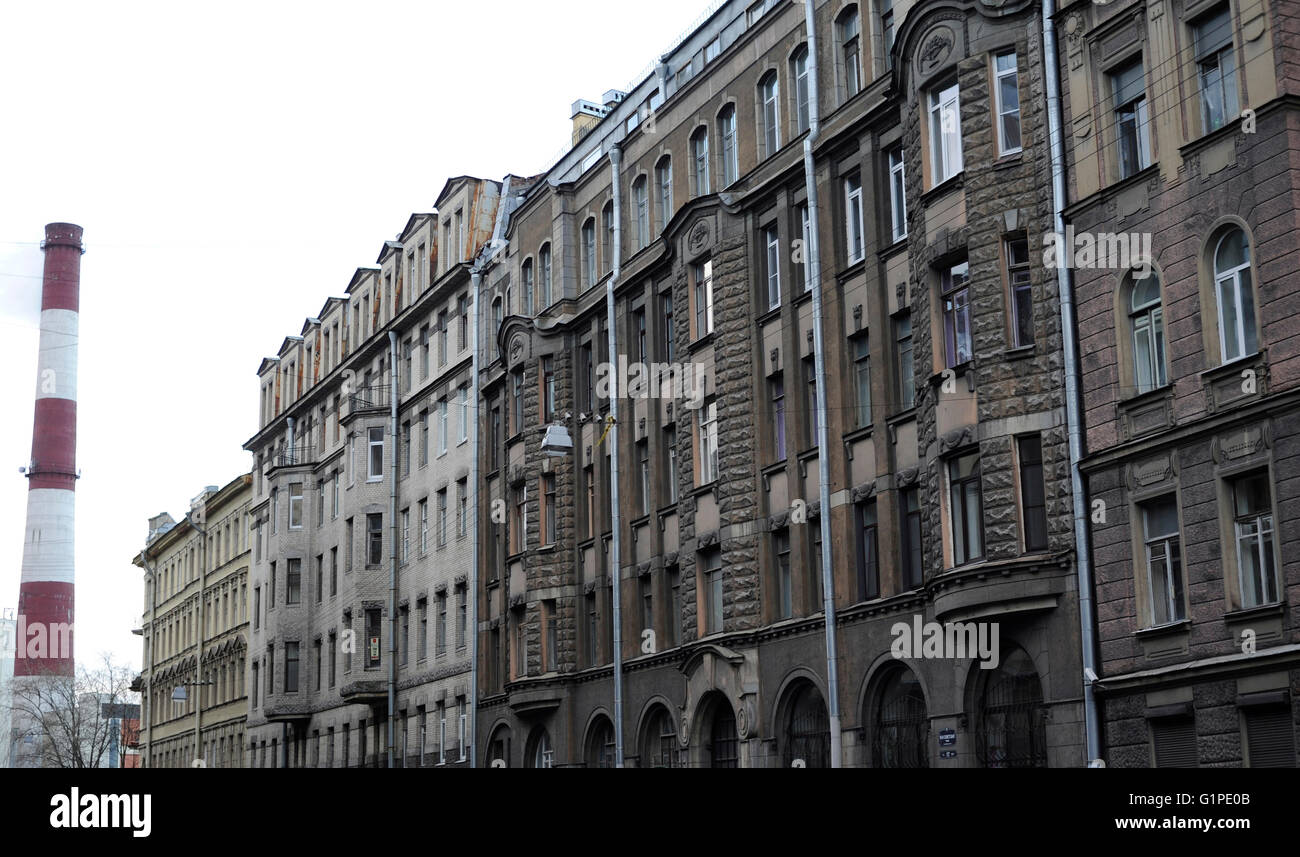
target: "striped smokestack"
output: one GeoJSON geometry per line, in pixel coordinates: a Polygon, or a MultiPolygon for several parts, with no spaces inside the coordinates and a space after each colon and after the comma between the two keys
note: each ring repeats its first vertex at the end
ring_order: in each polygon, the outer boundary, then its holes
{"type": "Polygon", "coordinates": [[[74,594],[74,494],[77,470],[75,462],[80,263],[83,252],[81,227],[63,222],[46,225],[44,269],[32,457],[27,473],[29,488],[24,549],[18,606],[19,636],[14,678],[48,675],[73,675],[72,633],[74,594]]]}

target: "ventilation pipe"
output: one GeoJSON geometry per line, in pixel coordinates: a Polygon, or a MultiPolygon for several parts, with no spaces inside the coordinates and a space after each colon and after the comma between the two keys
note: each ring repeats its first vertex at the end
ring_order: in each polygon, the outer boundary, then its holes
{"type": "Polygon", "coordinates": [[[480,465],[479,460],[481,420],[479,367],[480,363],[479,348],[480,331],[479,300],[484,252],[475,262],[471,270],[471,310],[473,320],[471,338],[472,357],[470,398],[474,420],[471,435],[471,491],[472,563],[468,583],[470,655],[470,685],[466,691],[468,713],[469,767],[477,767],[476,710],[478,695],[478,558],[480,554],[480,524],[479,515],[480,465]]]}
{"type": "Polygon", "coordinates": [[[389,581],[389,644],[387,706],[387,767],[394,768],[395,736],[397,633],[397,596],[398,524],[397,520],[399,448],[398,421],[399,380],[398,365],[399,354],[397,333],[391,329],[388,334],[390,349],[389,368],[390,376],[390,436],[392,440],[391,471],[388,475],[390,503],[390,531],[391,535],[389,581]]]}
{"type": "MultiPolygon", "coordinates": [[[[617,382],[617,372],[610,372],[609,396],[610,402],[609,431],[607,441],[610,447],[611,461],[611,511],[612,539],[611,543],[613,664],[616,767],[623,768],[624,762],[622,671],[621,579],[621,519],[619,489],[620,462],[619,453],[618,412],[620,391],[617,382]]],[[[615,142],[610,151],[614,235],[612,239],[613,257],[610,276],[607,282],[607,320],[608,358],[610,366],[618,366],[615,290],[621,273],[621,147],[615,142]]]]}
{"type": "MultiPolygon", "coordinates": [[[[1089,763],[1101,759],[1098,708],[1093,686],[1097,672],[1094,626],[1093,580],[1088,532],[1087,506],[1080,464],[1083,455],[1082,420],[1079,384],[1080,374],[1077,337],[1077,322],[1069,264],[1063,253],[1058,253],[1056,276],[1060,298],[1072,499],[1075,528],[1075,542],[1081,636],[1086,750],[1089,763]]],[[[1063,145],[1063,124],[1056,37],[1054,28],[1055,0],[1042,0],[1042,14],[1044,54],[1046,62],[1045,79],[1048,108],[1054,228],[1058,235],[1064,234],[1064,210],[1066,203],[1065,171],[1063,145]]]]}
{"type": "Polygon", "coordinates": [[[832,768],[842,767],[842,738],[839,708],[838,665],[832,555],[829,454],[826,361],[823,330],[823,293],[821,277],[818,194],[815,171],[814,146],[820,134],[820,122],[815,15],[815,0],[805,0],[805,11],[809,62],[809,129],[803,143],[804,163],[809,221],[808,254],[812,287],[815,374],[817,385],[816,406],[819,412],[817,437],[818,455],[822,582],[825,622],[827,693],[832,768]]]}

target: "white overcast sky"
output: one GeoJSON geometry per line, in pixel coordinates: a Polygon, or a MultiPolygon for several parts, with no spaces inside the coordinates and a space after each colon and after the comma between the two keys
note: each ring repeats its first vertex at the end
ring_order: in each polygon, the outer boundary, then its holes
{"type": "Polygon", "coordinates": [[[396,235],[413,211],[429,211],[446,178],[466,173],[489,178],[542,172],[568,143],[570,103],[630,84],[710,6],[709,0],[656,0],[652,9],[623,0],[497,0],[493,2],[230,2],[218,4],[5,0],[0,6],[0,363],[11,383],[0,423],[0,607],[17,606],[27,487],[17,469],[30,459],[42,261],[37,245],[48,221],[82,224],[88,253],[82,259],[78,449],[76,655],[91,664],[105,651],[139,669],[142,652],[130,624],[142,611],[142,575],[129,561],[144,543],[148,517],[166,511],[179,519],[204,485],[222,485],[252,465],[241,444],[256,431],[256,367],[332,295],[342,295],[356,266],[373,264],[383,241],[396,235]]]}

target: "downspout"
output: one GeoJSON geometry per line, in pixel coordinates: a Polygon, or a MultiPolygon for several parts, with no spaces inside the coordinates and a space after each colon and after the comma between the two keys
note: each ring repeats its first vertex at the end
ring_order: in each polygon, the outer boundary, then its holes
{"type": "Polygon", "coordinates": [[[471,471],[472,489],[471,494],[473,506],[471,516],[473,564],[468,582],[470,667],[470,682],[466,694],[469,710],[467,729],[469,738],[469,768],[477,767],[477,745],[478,653],[478,558],[480,554],[479,508],[480,475],[479,454],[481,409],[479,405],[480,384],[479,373],[479,294],[482,278],[480,260],[476,260],[471,270],[472,289],[471,308],[473,319],[471,339],[472,359],[470,400],[473,404],[474,421],[471,436],[471,471]]]}
{"type": "MultiPolygon", "coordinates": [[[[1091,676],[1096,676],[1093,588],[1093,580],[1087,522],[1087,506],[1080,464],[1083,454],[1082,417],[1079,386],[1080,372],[1077,336],[1077,322],[1069,263],[1062,252],[1057,252],[1056,276],[1060,298],[1072,499],[1075,525],[1075,543],[1081,635],[1086,749],[1088,763],[1102,758],[1098,710],[1091,676]]],[[[1055,0],[1043,0],[1042,7],[1044,53],[1046,65],[1045,80],[1048,110],[1052,180],[1054,230],[1058,236],[1065,233],[1064,214],[1066,191],[1063,140],[1063,117],[1060,93],[1057,48],[1053,19],[1055,12],[1055,0]]]]}
{"type": "Polygon", "coordinates": [[[152,722],[155,716],[154,707],[155,690],[153,680],[153,670],[156,641],[155,637],[156,627],[157,587],[158,581],[154,570],[150,569],[148,561],[148,544],[142,553],[142,565],[151,579],[150,588],[150,611],[148,657],[147,665],[148,677],[148,692],[145,699],[147,713],[146,726],[146,755],[144,760],[146,768],[153,768],[152,722]]]}
{"type": "Polygon", "coordinates": [[[832,768],[842,768],[842,737],[839,707],[837,631],[832,558],[830,487],[826,358],[824,345],[823,302],[820,255],[818,199],[813,148],[820,134],[820,124],[815,17],[815,0],[804,0],[809,57],[809,130],[803,142],[804,163],[809,221],[808,253],[812,286],[812,300],[816,388],[818,458],[822,581],[825,630],[828,711],[832,768]]]}
{"type": "Polygon", "coordinates": [[[399,448],[398,419],[399,382],[398,361],[398,339],[396,331],[390,330],[388,335],[390,348],[390,436],[392,440],[391,471],[389,475],[390,495],[390,526],[391,536],[389,582],[389,644],[387,707],[387,767],[394,768],[395,732],[395,701],[397,645],[397,593],[398,529],[397,521],[399,448]]]}
{"type": "MultiPolygon", "coordinates": [[[[620,464],[619,459],[618,404],[621,393],[617,386],[617,372],[611,372],[609,390],[610,408],[608,441],[611,455],[611,514],[612,536],[611,547],[612,595],[614,708],[616,767],[622,768],[624,763],[622,669],[621,586],[621,523],[619,487],[620,464]]],[[[606,291],[608,358],[610,367],[618,366],[615,290],[621,273],[621,147],[615,142],[610,151],[614,235],[612,242],[613,258],[606,291]]]]}
{"type": "MultiPolygon", "coordinates": [[[[202,653],[204,642],[204,597],[206,586],[208,534],[206,528],[194,527],[200,533],[200,579],[197,628],[196,633],[197,646],[196,657],[195,715],[195,759],[204,758],[201,739],[202,709],[202,700],[206,686],[202,663],[202,653]]],[[[206,509],[203,519],[206,525],[206,509]]],[[[204,501],[206,507],[206,497],[204,501]]]]}

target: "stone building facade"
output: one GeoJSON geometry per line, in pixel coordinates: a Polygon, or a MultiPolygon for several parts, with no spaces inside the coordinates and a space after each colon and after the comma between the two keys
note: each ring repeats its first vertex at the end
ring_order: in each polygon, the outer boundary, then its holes
{"type": "Polygon", "coordinates": [[[132,560],[144,573],[144,605],[137,633],[143,637],[143,670],[132,689],[141,694],[139,765],[145,767],[188,768],[200,762],[207,767],[243,767],[246,763],[244,738],[248,711],[245,676],[248,652],[250,560],[249,521],[253,478],[244,473],[222,488],[209,487],[192,501],[190,512],[178,523],[165,513],[150,520],[148,545],[132,560]],[[186,692],[182,701],[173,696],[179,687],[186,692]]]}
{"type": "Polygon", "coordinates": [[[1300,247],[1295,234],[1298,23],[1292,7],[1249,0],[1177,0],[1147,3],[1071,4],[1058,17],[1069,146],[1069,219],[1080,236],[1148,235],[1152,264],[1137,271],[1104,261],[1075,270],[1089,454],[1084,463],[1091,513],[1091,543],[1095,563],[1101,703],[1110,766],[1295,766],[1300,713],[1300,630],[1290,605],[1300,594],[1300,322],[1300,247]]]}
{"type": "Polygon", "coordinates": [[[390,676],[395,704],[391,751],[395,766],[453,766],[467,764],[471,736],[469,578],[472,570],[471,391],[472,335],[469,264],[494,231],[500,184],[464,176],[449,181],[436,201],[436,212],[413,214],[395,240],[385,241],[374,266],[356,270],[344,298],[333,298],[259,368],[259,432],[244,445],[254,456],[248,752],[251,767],[373,767],[388,765],[390,676]]]}
{"type": "Polygon", "coordinates": [[[575,147],[544,175],[507,191],[501,240],[482,260],[481,487],[479,765],[608,767],[614,763],[612,576],[621,589],[624,755],[628,766],[757,767],[829,764],[830,747],[820,550],[832,556],[844,764],[869,767],[1080,766],[1084,761],[1080,636],[1058,295],[1053,271],[1034,261],[1052,222],[1041,18],[1034,2],[816,3],[817,54],[809,55],[802,4],[728,2],[665,56],[654,74],[633,89],[575,105],[575,147]],[[821,134],[815,145],[827,368],[826,412],[816,407],[803,141],[810,125],[810,63],[816,63],[821,134]],[[620,401],[617,432],[608,432],[606,291],[619,243],[615,322],[618,351],[630,366],[660,364],[673,369],[620,401]],[[892,652],[933,623],[963,623],[992,636],[998,652],[892,652]],[[543,430],[564,425],[575,447],[567,457],[543,453],[543,430]],[[622,562],[611,562],[612,480],[618,479],[622,562]],[[819,505],[818,456],[828,456],[831,507],[819,505]],[[832,543],[820,545],[820,516],[830,515],[832,543]],[[829,448],[816,444],[818,420],[828,424],[829,448]]]}

